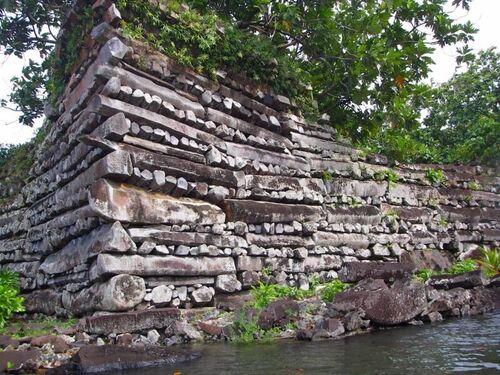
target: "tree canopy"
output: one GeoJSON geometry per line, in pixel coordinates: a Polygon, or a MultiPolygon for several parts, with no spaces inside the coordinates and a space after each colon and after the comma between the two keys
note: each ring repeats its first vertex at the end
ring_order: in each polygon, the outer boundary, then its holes
{"type": "MultiPolygon", "coordinates": [[[[118,9],[132,12],[137,16],[122,23],[122,27],[130,36],[143,38],[154,46],[198,70],[209,73],[218,67],[244,74],[253,79],[269,85],[282,94],[293,97],[306,114],[329,113],[333,126],[358,143],[385,134],[397,133],[399,145],[404,138],[411,139],[420,151],[432,137],[440,141],[436,123],[446,118],[444,107],[426,120],[426,129],[434,129],[434,133],[423,133],[417,141],[420,114],[430,95],[435,98],[439,95],[421,82],[429,75],[432,62],[431,54],[436,46],[456,45],[459,52],[458,63],[466,63],[474,57],[467,45],[476,31],[471,24],[455,21],[445,9],[446,0],[333,0],[329,1],[307,0],[187,0],[193,10],[182,17],[177,25],[167,25],[149,1],[117,0],[118,9]],[[223,36],[219,31],[221,22],[225,26],[223,36]]],[[[71,0],[0,0],[0,46],[4,52],[19,55],[35,47],[49,59],[54,40],[53,31],[71,0]]],[[[42,86],[48,86],[51,64],[39,65],[32,62],[25,70],[23,77],[17,79],[10,99],[23,112],[22,123],[29,124],[41,114],[42,86]]],[[[470,0],[453,0],[453,6],[468,9],[470,0]]]]}

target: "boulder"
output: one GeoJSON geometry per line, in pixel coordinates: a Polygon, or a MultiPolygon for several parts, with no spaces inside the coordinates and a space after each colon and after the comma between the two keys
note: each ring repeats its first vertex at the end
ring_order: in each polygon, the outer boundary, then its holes
{"type": "Polygon", "coordinates": [[[370,320],[379,325],[397,325],[408,321],[414,318],[424,310],[427,301],[424,286],[420,284],[414,284],[407,286],[399,284],[391,289],[383,289],[375,291],[360,291],[350,290],[337,294],[331,306],[338,311],[361,311],[365,313],[365,318],[370,320]]]}
{"type": "Polygon", "coordinates": [[[38,290],[31,293],[23,295],[24,301],[24,307],[28,313],[41,313],[50,316],[55,314],[62,309],[62,295],[51,289],[45,290],[38,290]]]}
{"type": "Polygon", "coordinates": [[[386,281],[390,281],[396,279],[409,278],[414,270],[414,265],[409,263],[388,263],[366,262],[346,262],[340,270],[339,275],[340,280],[344,282],[357,282],[361,280],[369,278],[376,279],[382,279],[386,281]]]}
{"type": "Polygon", "coordinates": [[[94,284],[90,287],[73,294],[64,290],[62,301],[65,309],[76,315],[96,310],[113,311],[125,311],[131,309],[140,303],[143,299],[146,293],[145,283],[143,279],[139,277],[126,274],[122,274],[114,277],[105,282],[94,284]]]}
{"type": "Polygon", "coordinates": [[[479,286],[483,286],[487,284],[487,281],[481,271],[479,270],[456,275],[445,275],[431,276],[428,281],[427,284],[437,289],[446,289],[461,288],[470,289],[479,286]]]}
{"type": "Polygon", "coordinates": [[[257,325],[262,329],[266,330],[270,329],[274,327],[283,327],[297,318],[299,311],[299,306],[297,302],[293,300],[287,299],[281,299],[272,302],[263,309],[260,313],[258,318],[257,325]]]}
{"type": "Polygon", "coordinates": [[[154,329],[164,329],[170,325],[176,320],[180,318],[180,311],[175,308],[160,308],[147,310],[87,317],[78,324],[80,329],[91,334],[102,335],[108,335],[112,333],[119,334],[138,332],[154,329]]]}
{"type": "Polygon", "coordinates": [[[341,320],[333,318],[329,318],[324,320],[322,326],[328,333],[330,337],[338,336],[344,333],[345,329],[341,321],[341,320]]]}
{"type": "Polygon", "coordinates": [[[39,349],[34,349],[27,351],[20,351],[14,350],[0,351],[0,372],[6,371],[9,364],[9,370],[11,371],[19,369],[24,365],[28,363],[32,363],[36,361],[41,357],[41,353],[39,349]]]}
{"type": "Polygon", "coordinates": [[[192,292],[192,297],[193,301],[197,304],[205,304],[211,301],[215,294],[215,292],[213,288],[205,287],[207,286],[201,286],[203,287],[199,288],[192,292]]]}
{"type": "Polygon", "coordinates": [[[160,285],[160,286],[153,288],[151,292],[151,299],[154,304],[164,304],[169,303],[172,299],[173,291],[168,286],[164,285],[160,285]]]}
{"type": "Polygon", "coordinates": [[[75,369],[80,373],[100,373],[150,367],[156,367],[175,364],[191,360],[200,356],[199,354],[179,349],[155,347],[129,347],[114,345],[104,345],[100,346],[94,345],[88,345],[81,348],[72,360],[75,369]]]}
{"type": "Polygon", "coordinates": [[[69,350],[71,348],[62,337],[58,336],[40,336],[32,339],[30,343],[31,347],[41,347],[47,344],[51,344],[55,353],[63,353],[69,350]]]}
{"type": "Polygon", "coordinates": [[[223,275],[217,276],[215,286],[216,289],[223,292],[230,293],[241,290],[242,286],[241,282],[237,279],[236,275],[232,274],[228,274],[230,275],[223,275]]]}

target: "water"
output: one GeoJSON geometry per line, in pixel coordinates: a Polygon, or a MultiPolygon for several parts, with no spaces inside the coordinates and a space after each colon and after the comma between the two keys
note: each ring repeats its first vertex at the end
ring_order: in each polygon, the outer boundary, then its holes
{"type": "Polygon", "coordinates": [[[230,375],[258,375],[275,374],[279,375],[332,374],[398,374],[417,374],[421,375],[461,373],[472,374],[500,374],[500,311],[479,317],[450,320],[436,324],[416,327],[403,327],[331,341],[311,342],[284,341],[267,344],[238,345],[234,344],[216,344],[196,347],[202,353],[202,357],[191,362],[171,367],[132,371],[125,374],[148,375],[169,375],[179,372],[183,375],[205,374],[230,375]]]}

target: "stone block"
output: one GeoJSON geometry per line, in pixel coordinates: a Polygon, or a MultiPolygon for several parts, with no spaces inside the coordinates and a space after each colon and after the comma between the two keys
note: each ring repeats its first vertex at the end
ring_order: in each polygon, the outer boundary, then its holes
{"type": "Polygon", "coordinates": [[[208,225],[225,222],[225,215],[220,208],[211,204],[196,200],[184,198],[176,198],[156,192],[151,192],[129,185],[116,183],[109,180],[102,179],[95,182],[90,189],[89,198],[89,204],[98,215],[107,220],[148,224],[175,224],[198,223],[204,225],[208,225]]]}
{"type": "Polygon", "coordinates": [[[99,254],[96,261],[92,267],[90,272],[91,280],[105,275],[130,274],[144,276],[214,276],[235,273],[236,269],[233,259],[229,257],[180,257],[168,255],[166,256],[148,256],[144,257],[137,255],[125,256],[117,256],[109,254],[99,254]]]}

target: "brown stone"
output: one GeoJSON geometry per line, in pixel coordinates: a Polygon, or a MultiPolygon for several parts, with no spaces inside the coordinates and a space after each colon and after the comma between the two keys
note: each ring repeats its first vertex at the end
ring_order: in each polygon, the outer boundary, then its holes
{"type": "Polygon", "coordinates": [[[187,198],[175,198],[161,193],[151,192],[129,185],[116,183],[105,179],[101,179],[94,183],[90,189],[89,200],[90,205],[98,215],[108,220],[149,224],[161,224],[165,223],[174,224],[196,223],[204,225],[224,223],[225,215],[220,208],[211,204],[187,198]]]}
{"type": "Polygon", "coordinates": [[[40,336],[32,339],[29,345],[36,347],[41,347],[47,344],[52,345],[55,353],[63,353],[69,350],[70,346],[66,342],[64,339],[59,336],[40,336]]]}
{"type": "Polygon", "coordinates": [[[323,211],[321,207],[303,205],[295,204],[297,205],[266,202],[227,199],[224,203],[224,209],[226,213],[228,221],[242,221],[248,224],[270,223],[274,222],[311,221],[319,221],[323,216],[323,211]]]}
{"type": "Polygon", "coordinates": [[[160,308],[133,312],[104,315],[85,318],[80,324],[80,328],[89,334],[108,335],[112,333],[118,334],[138,332],[154,329],[163,329],[169,326],[174,321],[180,318],[180,310],[173,308],[160,308]]]}
{"type": "Polygon", "coordinates": [[[470,289],[479,286],[483,286],[488,283],[481,270],[454,275],[445,275],[431,276],[428,281],[428,285],[433,287],[437,289],[446,289],[461,288],[470,289]]]}
{"type": "Polygon", "coordinates": [[[259,327],[265,330],[268,330],[274,327],[283,327],[296,319],[299,312],[299,306],[297,302],[293,300],[287,299],[281,299],[272,302],[268,305],[260,312],[257,323],[259,327]]]}
{"type": "Polygon", "coordinates": [[[339,311],[345,311],[360,310],[365,312],[365,317],[377,324],[384,325],[397,325],[408,321],[414,318],[424,310],[427,301],[424,286],[420,284],[415,284],[408,286],[396,286],[390,289],[383,289],[376,291],[358,291],[350,290],[337,294],[332,305],[333,308],[339,311]]]}
{"type": "Polygon", "coordinates": [[[80,349],[73,359],[79,373],[94,373],[118,371],[150,367],[154,367],[177,364],[183,362],[193,359],[199,356],[198,354],[181,349],[154,347],[127,347],[115,345],[105,345],[101,346],[95,345],[87,345],[80,349]]]}
{"type": "Polygon", "coordinates": [[[223,332],[223,328],[215,325],[209,324],[203,322],[199,322],[197,327],[205,333],[211,336],[220,336],[223,332]]]}
{"type": "Polygon", "coordinates": [[[36,361],[40,358],[41,354],[40,349],[31,349],[33,350],[25,351],[10,350],[6,351],[0,351],[0,371],[8,370],[7,369],[9,363],[9,370],[15,370],[21,368],[22,365],[28,362],[32,362],[36,361]]]}
{"type": "Polygon", "coordinates": [[[369,278],[376,279],[381,279],[388,281],[396,279],[407,278],[411,275],[415,268],[414,264],[406,263],[389,263],[367,262],[345,262],[339,273],[339,278],[344,282],[357,282],[361,280],[369,278]]]}

